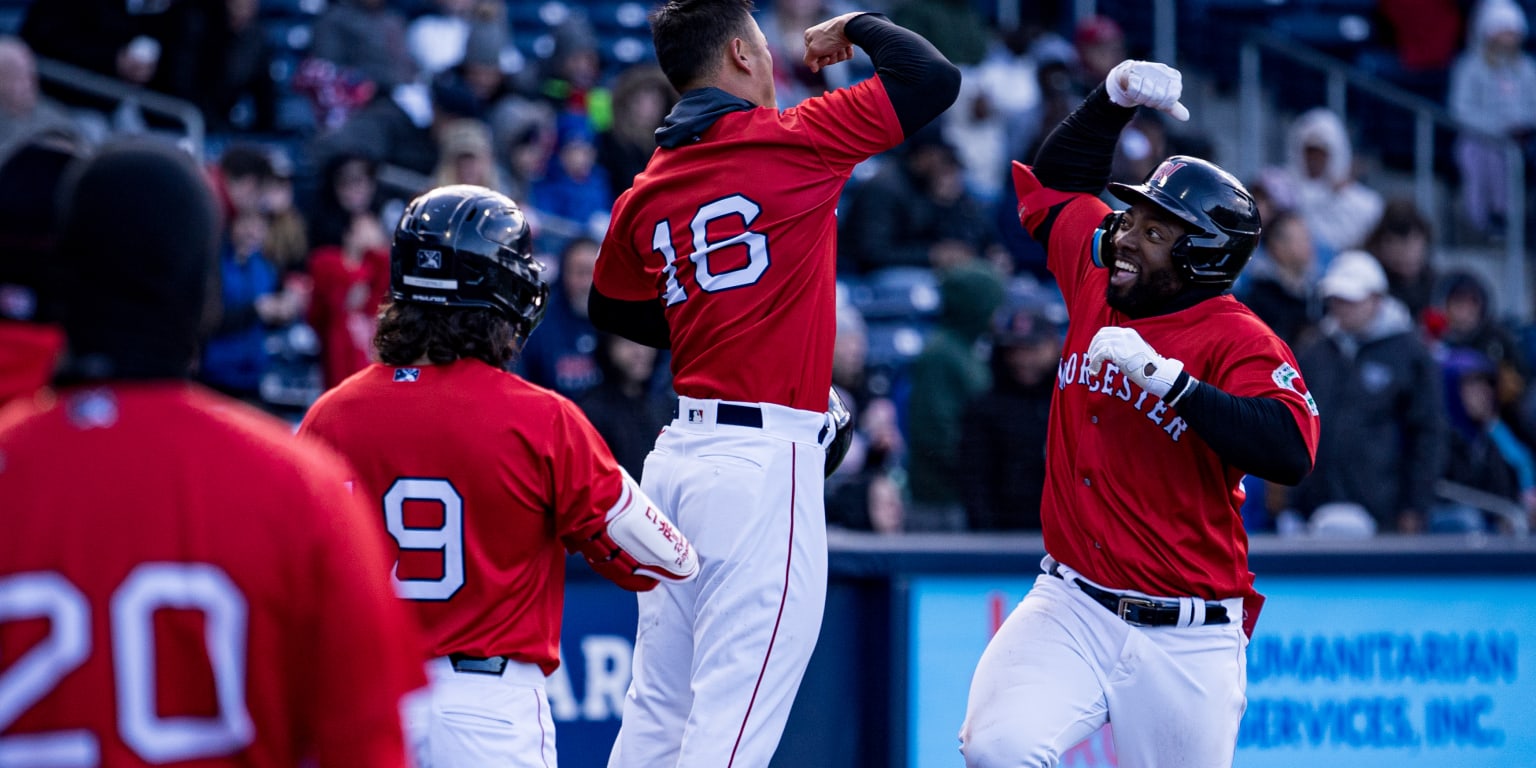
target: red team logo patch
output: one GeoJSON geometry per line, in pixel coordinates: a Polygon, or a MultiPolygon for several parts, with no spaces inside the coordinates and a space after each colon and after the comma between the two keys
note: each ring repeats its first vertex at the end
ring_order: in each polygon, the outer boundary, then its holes
{"type": "Polygon", "coordinates": [[[1169,163],[1165,163],[1158,167],[1148,182],[1148,186],[1160,186],[1164,184],[1168,178],[1180,169],[1186,166],[1186,163],[1180,162],[1173,162],[1169,163]]]}

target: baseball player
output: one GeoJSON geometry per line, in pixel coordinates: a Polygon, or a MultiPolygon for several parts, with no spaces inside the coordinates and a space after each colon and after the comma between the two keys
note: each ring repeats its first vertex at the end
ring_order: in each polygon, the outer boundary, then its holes
{"type": "Polygon", "coordinates": [[[598,328],[670,350],[679,411],[645,462],[644,487],[689,532],[699,552],[701,577],[684,588],[641,594],[633,680],[609,766],[766,766],[774,752],[819,632],[827,579],[823,478],[826,448],[835,433],[827,413],[835,323],[835,205],[856,163],[893,147],[941,113],[957,96],[959,72],[928,42],[877,14],[847,13],[805,30],[805,62],[813,71],[851,58],[854,44],[868,52],[878,71],[871,79],[777,111],[771,53],[748,0],[672,0],[652,13],[653,38],[661,66],[682,97],[657,133],[659,148],[631,188],[618,198],[596,268],[588,314],[598,328]]]}
{"type": "Polygon", "coordinates": [[[294,443],[287,425],[187,381],[212,286],[217,231],[214,199],[198,168],[179,151],[146,144],[110,144],[80,169],[65,208],[59,252],[70,276],[63,325],[71,353],[51,396],[12,404],[0,419],[0,647],[7,651],[0,673],[0,766],[408,766],[400,715],[402,695],[425,685],[415,624],[375,571],[387,566],[387,542],[375,517],[344,488],[349,471],[331,450],[294,443]]]}
{"type": "Polygon", "coordinates": [[[40,135],[22,143],[0,164],[0,406],[12,399],[35,392],[49,380],[64,342],[51,292],[58,261],[54,258],[56,190],[66,167],[79,156],[72,142],[40,135]]]}
{"type": "Polygon", "coordinates": [[[1207,161],[1182,155],[1166,159],[1141,185],[1108,184],[1110,193],[1131,207],[1114,213],[1096,196],[1105,188],[1118,135],[1140,105],[1186,120],[1179,72],[1162,64],[1125,60],[1046,139],[1033,168],[1013,165],[1022,224],[1047,249],[1048,265],[1061,287],[1070,317],[1049,418],[1042,512],[1046,571],[987,646],[974,675],[961,740],[967,766],[1052,766],[1075,743],[1111,721],[1117,756],[1125,766],[1229,767],[1245,702],[1244,650],[1262,602],[1247,566],[1247,541],[1239,514],[1244,473],[1293,486],[1312,468],[1318,433],[1317,413],[1288,347],[1227,291],[1252,254],[1261,226],[1254,199],[1234,177],[1207,161]]]}
{"type": "Polygon", "coordinates": [[[628,590],[650,590],[661,580],[679,582],[694,578],[698,565],[688,541],[619,467],[599,435],[571,401],[508,372],[507,367],[545,311],[549,290],[532,255],[530,226],[515,202],[483,187],[449,185],[412,200],[396,229],[391,252],[391,302],[383,314],[374,340],[381,359],[328,392],[308,412],[299,433],[326,441],[354,463],[358,490],[378,508],[399,554],[389,576],[400,596],[409,600],[428,638],[430,705],[412,710],[406,726],[422,768],[499,765],[550,768],[557,763],[553,723],[545,694],[545,677],[558,667],[566,549],[580,551],[597,571],[628,590]]]}

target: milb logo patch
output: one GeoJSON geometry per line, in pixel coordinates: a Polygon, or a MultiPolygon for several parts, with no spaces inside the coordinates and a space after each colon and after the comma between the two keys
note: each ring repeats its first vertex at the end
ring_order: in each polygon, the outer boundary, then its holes
{"type": "Polygon", "coordinates": [[[393,382],[418,382],[420,373],[420,368],[396,368],[393,373],[393,382]]]}
{"type": "Polygon", "coordinates": [[[1298,371],[1288,363],[1283,363],[1272,372],[1272,378],[1276,385],[1302,395],[1312,416],[1319,416],[1319,412],[1314,399],[1307,389],[1304,381],[1298,371]]]}
{"type": "Polygon", "coordinates": [[[434,250],[419,250],[417,253],[418,268],[433,269],[440,269],[442,264],[441,252],[434,250]]]}

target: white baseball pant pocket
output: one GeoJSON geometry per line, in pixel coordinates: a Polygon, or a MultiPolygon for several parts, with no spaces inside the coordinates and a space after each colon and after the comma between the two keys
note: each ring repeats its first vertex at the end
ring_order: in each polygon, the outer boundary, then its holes
{"type": "Polygon", "coordinates": [[[507,670],[500,675],[454,672],[447,659],[433,659],[427,664],[430,683],[428,695],[407,710],[407,736],[420,768],[466,768],[493,765],[515,768],[557,768],[554,725],[546,697],[542,672],[534,665],[509,662],[507,670]]]}

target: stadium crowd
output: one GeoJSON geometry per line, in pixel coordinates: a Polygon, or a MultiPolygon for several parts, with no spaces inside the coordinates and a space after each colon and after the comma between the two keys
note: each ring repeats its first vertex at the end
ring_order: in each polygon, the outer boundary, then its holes
{"type": "MultiPolygon", "coordinates": [[[[10,0],[10,35],[0,39],[0,159],[43,137],[87,151],[115,133],[178,134],[163,115],[132,97],[110,101],[38,77],[36,56],[51,59],[194,104],[209,128],[201,153],[222,209],[222,320],[200,358],[203,383],[296,422],[318,395],[377,359],[370,343],[388,290],[389,237],[406,201],[435,185],[474,183],[508,194],[529,213],[552,286],[548,315],[516,363],[520,374],[577,402],[633,475],[673,409],[666,353],[598,332],[587,318],[587,298],[612,203],[644,167],[676,95],[650,56],[644,4],[549,0],[237,0],[124,4],[118,0],[10,0]]],[[[1526,6],[1512,0],[1365,3],[1389,41],[1360,54],[1395,57],[1397,70],[1440,86],[1442,102],[1470,127],[1447,153],[1456,211],[1440,218],[1379,190],[1371,178],[1373,142],[1345,117],[1311,103],[1287,121],[1286,158],[1247,181],[1262,205],[1263,244],[1234,291],[1293,348],[1324,420],[1317,470],[1296,489],[1251,482],[1244,517],[1250,531],[1355,536],[1384,532],[1503,532],[1536,520],[1536,327],[1520,323],[1481,273],[1448,268],[1440,254],[1449,228],[1481,244],[1495,243],[1509,214],[1501,152],[1486,134],[1513,136],[1536,157],[1536,78],[1526,6]]],[[[870,5],[931,40],[964,71],[960,99],[940,122],[858,169],[839,207],[839,310],[833,381],[857,415],[855,444],[827,486],[829,523],[869,531],[1038,530],[1046,422],[1066,314],[1044,264],[1044,250],[1019,227],[1008,162],[1028,159],[1052,127],[1123,58],[1145,54],[1112,14],[1074,20],[1069,2],[1021,4],[1022,18],[1000,20],[997,5],[966,0],[878,0],[870,5]]],[[[802,29],[845,9],[843,0],[761,1],[760,22],[773,50],[780,107],[871,74],[868,59],[814,72],[801,64],[802,29]]],[[[1137,116],[1117,148],[1113,180],[1139,183],[1164,156],[1215,153],[1199,119],[1176,128],[1150,113],[1137,116]]]]}

